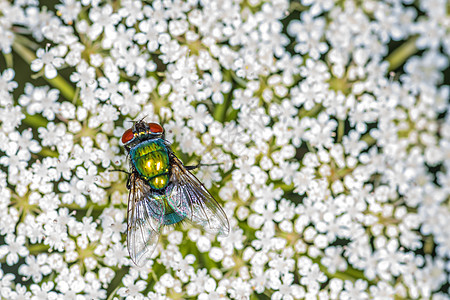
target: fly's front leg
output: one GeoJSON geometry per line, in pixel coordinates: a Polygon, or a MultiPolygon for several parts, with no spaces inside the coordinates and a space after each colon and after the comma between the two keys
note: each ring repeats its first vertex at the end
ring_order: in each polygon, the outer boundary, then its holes
{"type": "Polygon", "coordinates": [[[218,163],[206,164],[198,163],[197,165],[191,166],[186,166],[184,167],[188,170],[192,170],[203,166],[217,166],[221,164],[222,163],[218,163]]]}
{"type": "MultiPolygon", "coordinates": [[[[196,165],[190,166],[186,166],[182,163],[185,169],[191,171],[189,170],[193,170],[203,166],[216,166],[221,165],[221,163],[203,164],[200,162],[196,165]]],[[[171,164],[175,159],[181,162],[178,158],[176,158],[175,154],[171,153],[169,155],[169,159],[171,160],[171,164]]]]}

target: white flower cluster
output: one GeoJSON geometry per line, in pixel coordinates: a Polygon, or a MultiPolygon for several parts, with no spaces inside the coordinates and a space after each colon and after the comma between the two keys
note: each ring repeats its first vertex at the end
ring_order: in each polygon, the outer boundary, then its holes
{"type": "Polygon", "coordinates": [[[0,297],[7,299],[217,299],[221,298],[244,299],[261,294],[274,299],[448,299],[450,271],[450,128],[448,70],[450,51],[450,19],[447,0],[331,1],[241,0],[168,0],[138,1],[62,0],[53,8],[42,7],[36,0],[0,0],[0,297]],[[149,121],[161,122],[174,149],[186,163],[220,163],[200,168],[196,175],[224,205],[231,224],[230,236],[216,238],[190,226],[167,228],[152,258],[142,267],[135,267],[128,256],[125,239],[127,194],[125,174],[111,170],[128,167],[118,140],[131,121],[144,117],[149,121]]]}

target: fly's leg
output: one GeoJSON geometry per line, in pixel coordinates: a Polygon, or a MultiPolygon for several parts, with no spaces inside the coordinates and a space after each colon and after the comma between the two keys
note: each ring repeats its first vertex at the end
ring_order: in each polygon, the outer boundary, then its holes
{"type": "Polygon", "coordinates": [[[186,170],[193,170],[203,166],[217,166],[221,164],[221,163],[206,164],[198,163],[197,165],[191,166],[185,166],[186,170]]]}
{"type": "Polygon", "coordinates": [[[125,171],[126,170],[117,169],[114,169],[110,170],[106,170],[109,172],[122,172],[127,174],[128,176],[127,182],[126,185],[127,189],[129,190],[131,186],[131,181],[130,183],[131,176],[131,172],[125,171]]]}
{"type": "MultiPolygon", "coordinates": [[[[191,166],[185,166],[183,163],[184,168],[189,171],[192,170],[196,169],[203,166],[217,166],[223,164],[221,163],[203,164],[200,161],[197,165],[191,166]]],[[[170,152],[169,154],[169,158],[171,161],[172,164],[174,160],[174,159],[178,159],[173,152],[170,152]]]]}

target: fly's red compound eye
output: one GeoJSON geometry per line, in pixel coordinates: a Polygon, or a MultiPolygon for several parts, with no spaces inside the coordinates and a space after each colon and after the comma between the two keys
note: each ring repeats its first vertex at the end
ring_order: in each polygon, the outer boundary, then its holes
{"type": "Polygon", "coordinates": [[[122,138],[121,139],[123,144],[125,144],[129,142],[129,141],[133,139],[134,135],[132,130],[131,128],[127,130],[126,130],[122,136],[122,138]]]}
{"type": "Polygon", "coordinates": [[[150,129],[151,133],[162,133],[164,131],[162,126],[160,124],[156,123],[148,123],[148,125],[150,129]]]}

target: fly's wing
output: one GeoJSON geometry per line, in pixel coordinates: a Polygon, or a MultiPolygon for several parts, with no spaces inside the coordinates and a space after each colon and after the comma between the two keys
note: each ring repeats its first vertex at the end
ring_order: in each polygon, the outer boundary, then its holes
{"type": "Polygon", "coordinates": [[[127,234],[127,243],[129,254],[133,262],[139,266],[144,264],[147,258],[151,256],[157,244],[164,215],[163,195],[155,194],[147,183],[134,173],[130,174],[130,189],[128,201],[127,234]]]}
{"type": "Polygon", "coordinates": [[[207,232],[215,234],[228,235],[229,231],[229,223],[225,213],[221,207],[198,179],[184,167],[180,160],[173,155],[172,172],[170,183],[166,191],[168,203],[176,213],[188,219],[193,223],[204,228],[207,232]]]}

